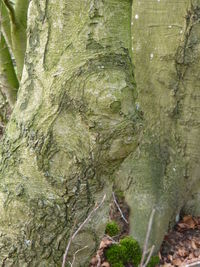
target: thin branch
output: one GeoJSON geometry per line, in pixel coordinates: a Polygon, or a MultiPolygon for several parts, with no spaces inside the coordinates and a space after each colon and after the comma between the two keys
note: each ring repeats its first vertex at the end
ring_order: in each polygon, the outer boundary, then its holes
{"type": "Polygon", "coordinates": [[[121,215],[122,219],[128,224],[128,222],[123,214],[121,209],[120,208],[115,196],[114,192],[112,192],[114,202],[121,215]]]}
{"type": "Polygon", "coordinates": [[[62,267],[65,267],[66,262],[69,249],[72,242],[78,233],[83,227],[90,219],[93,215],[102,205],[105,200],[106,196],[106,194],[105,194],[101,202],[97,205],[96,206],[89,214],[88,216],[78,228],[69,240],[69,242],[68,243],[64,254],[63,257],[62,267]]]}
{"type": "Polygon", "coordinates": [[[149,239],[152,226],[154,216],[155,212],[155,209],[153,209],[151,213],[151,215],[149,220],[148,227],[145,240],[144,244],[142,257],[141,261],[140,266],[143,267],[144,262],[147,249],[148,249],[147,246],[148,248],[148,243],[149,239]]]}
{"type": "Polygon", "coordinates": [[[3,0],[3,1],[5,5],[9,11],[12,23],[15,24],[16,24],[15,12],[14,8],[12,4],[9,0],[3,0]]]}
{"type": "Polygon", "coordinates": [[[146,256],[149,252],[150,254],[151,249],[150,247],[146,252],[145,254],[146,256]]]}
{"type": "MultiPolygon", "coordinates": [[[[69,247],[71,243],[72,239],[73,232],[76,224],[76,219],[74,223],[75,224],[73,224],[69,238],[68,246],[66,248],[67,252],[69,249],[69,247]]],[[[71,262],[69,261],[70,266],[71,266],[71,262]]],[[[66,263],[66,258],[65,261],[66,263]]]]}
{"type": "Polygon", "coordinates": [[[198,267],[200,265],[200,261],[195,261],[197,262],[194,262],[190,264],[185,265],[185,267],[189,267],[197,265],[198,267]]]}
{"type": "Polygon", "coordinates": [[[146,267],[148,264],[150,260],[152,255],[155,248],[155,246],[154,244],[151,248],[150,252],[144,265],[142,266],[146,267]]]}
{"type": "Polygon", "coordinates": [[[71,267],[73,267],[74,261],[75,263],[76,256],[78,253],[87,248],[89,247],[87,246],[84,247],[78,250],[74,253],[72,263],[70,263],[71,267]]]}
{"type": "Polygon", "coordinates": [[[105,200],[106,196],[106,194],[105,194],[101,202],[99,203],[101,204],[96,205],[95,209],[94,209],[90,212],[88,216],[85,220],[79,227],[73,235],[72,238],[72,241],[78,233],[87,222],[89,221],[93,214],[94,213],[100,208],[105,200]]]}

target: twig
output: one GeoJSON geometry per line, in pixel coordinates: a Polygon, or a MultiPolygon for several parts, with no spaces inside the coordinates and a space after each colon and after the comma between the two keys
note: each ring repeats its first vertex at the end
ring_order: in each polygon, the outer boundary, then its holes
{"type": "Polygon", "coordinates": [[[148,264],[150,260],[154,250],[155,246],[154,244],[151,248],[150,252],[144,265],[142,266],[146,267],[148,264]]]}
{"type": "Polygon", "coordinates": [[[114,202],[121,215],[122,219],[128,224],[128,222],[124,216],[121,209],[120,208],[115,196],[114,192],[112,192],[114,202]]]}
{"type": "Polygon", "coordinates": [[[190,264],[184,265],[186,267],[194,266],[198,264],[199,267],[200,261],[195,261],[197,262],[194,262],[190,264]]]}
{"type": "Polygon", "coordinates": [[[154,216],[155,212],[155,209],[153,209],[151,213],[150,219],[149,220],[148,227],[145,240],[144,244],[142,257],[140,265],[140,267],[145,267],[143,266],[144,262],[146,253],[148,245],[149,238],[152,226],[154,216]]]}
{"type": "MultiPolygon", "coordinates": [[[[76,224],[76,219],[75,221],[72,228],[70,235],[68,244],[66,248],[66,251],[65,252],[69,250],[70,245],[72,241],[73,232],[76,224]]],[[[71,267],[71,262],[69,262],[69,263],[71,267]]],[[[65,257],[65,261],[66,263],[66,259],[65,257]]],[[[64,260],[64,255],[63,258],[64,260]]]]}
{"type": "Polygon", "coordinates": [[[75,261],[76,255],[83,250],[89,247],[87,246],[84,247],[78,250],[74,253],[72,263],[70,263],[71,267],[73,267],[73,265],[75,261]]]}
{"type": "Polygon", "coordinates": [[[151,249],[150,247],[146,252],[145,254],[146,256],[149,252],[150,254],[151,249]]]}
{"type": "Polygon", "coordinates": [[[66,262],[69,249],[72,242],[78,233],[83,227],[90,219],[95,212],[100,208],[105,200],[106,196],[106,194],[105,194],[101,202],[97,205],[96,206],[89,214],[88,216],[78,228],[75,232],[71,237],[72,238],[70,238],[68,243],[64,254],[63,257],[62,267],[65,267],[66,262]]]}

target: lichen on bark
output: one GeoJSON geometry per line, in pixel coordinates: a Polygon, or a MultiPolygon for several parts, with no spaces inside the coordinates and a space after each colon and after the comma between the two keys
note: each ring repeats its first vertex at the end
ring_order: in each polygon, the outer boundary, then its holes
{"type": "Polygon", "coordinates": [[[30,2],[27,33],[28,37],[24,69],[17,101],[4,137],[2,141],[1,152],[1,217],[0,221],[2,249],[0,253],[1,263],[7,266],[60,266],[65,247],[74,223],[76,228],[81,223],[103,194],[107,192],[107,200],[104,206],[88,226],[81,231],[73,243],[70,254],[86,242],[90,245],[77,259],[77,266],[86,266],[97,245],[97,241],[104,232],[109,212],[109,200],[112,190],[112,175],[114,171],[121,163],[137,146],[137,137],[140,131],[138,121],[140,115],[135,108],[136,91],[130,54],[131,37],[130,33],[131,17],[131,1],[127,0],[119,2],[117,0],[101,1],[90,0],[86,1],[81,0],[78,5],[73,1],[46,1],[39,3],[35,1],[30,2]]]}
{"type": "Polygon", "coordinates": [[[149,215],[154,206],[156,211],[151,240],[158,247],[169,225],[182,208],[194,206],[193,211],[198,212],[195,198],[200,192],[194,192],[192,200],[188,202],[189,196],[198,180],[199,166],[198,76],[199,68],[199,1],[162,1],[98,0],[82,0],[78,1],[50,0],[43,1],[31,0],[29,8],[28,17],[26,54],[22,78],[17,101],[1,145],[0,184],[1,210],[0,225],[1,233],[0,237],[1,247],[0,254],[1,264],[7,266],[60,266],[66,245],[74,225],[75,229],[86,217],[89,212],[106,192],[107,200],[90,223],[79,234],[72,245],[69,257],[78,249],[85,246],[85,239],[89,245],[88,249],[81,252],[77,259],[76,266],[86,266],[97,245],[98,240],[104,232],[108,220],[109,206],[113,185],[124,192],[125,200],[130,206],[130,222],[131,234],[143,244],[149,215]],[[133,70],[132,59],[135,66],[133,70]]]}

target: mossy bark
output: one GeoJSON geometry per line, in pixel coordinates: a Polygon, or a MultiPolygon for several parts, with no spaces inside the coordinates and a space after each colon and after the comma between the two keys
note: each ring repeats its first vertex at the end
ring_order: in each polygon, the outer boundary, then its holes
{"type": "Polygon", "coordinates": [[[72,244],[70,255],[76,250],[88,245],[77,257],[76,266],[87,266],[91,255],[95,249],[108,221],[109,207],[113,185],[124,192],[125,198],[131,209],[131,234],[142,243],[144,239],[149,216],[154,206],[156,211],[151,242],[158,247],[169,224],[186,204],[195,203],[195,198],[188,202],[189,197],[198,178],[199,158],[199,105],[198,101],[199,45],[199,2],[162,0],[156,1],[104,0],[82,0],[78,1],[50,0],[40,1],[32,0],[29,7],[27,36],[28,40],[22,79],[17,101],[1,145],[0,182],[1,211],[0,222],[1,266],[60,266],[65,248],[74,225],[75,229],[86,217],[88,213],[107,192],[107,200],[90,223],[79,234],[72,244]],[[135,66],[135,78],[134,78],[132,60],[135,66]]]}
{"type": "Polygon", "coordinates": [[[104,207],[100,209],[88,226],[84,227],[72,244],[70,255],[78,248],[83,248],[87,243],[88,247],[77,256],[76,266],[88,266],[88,261],[98,245],[98,241],[104,232],[108,218],[114,171],[121,163],[137,146],[138,123],[139,119],[134,103],[136,94],[131,57],[131,0],[86,1],[54,1],[31,1],[28,14],[28,27],[27,32],[28,38],[24,69],[17,101],[2,142],[1,151],[1,170],[0,195],[1,199],[0,236],[1,249],[0,258],[2,266],[61,266],[62,257],[74,224],[76,228],[86,217],[88,213],[106,192],[107,197],[104,207]]]}

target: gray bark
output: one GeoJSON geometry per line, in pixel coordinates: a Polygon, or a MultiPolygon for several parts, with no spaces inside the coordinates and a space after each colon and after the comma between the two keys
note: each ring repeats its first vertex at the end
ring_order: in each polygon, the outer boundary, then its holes
{"type": "Polygon", "coordinates": [[[71,247],[70,256],[76,250],[88,245],[88,249],[81,252],[77,258],[76,266],[88,266],[88,262],[98,245],[99,240],[104,233],[105,225],[109,218],[109,205],[111,201],[113,187],[124,192],[125,198],[131,210],[130,219],[131,233],[142,245],[152,207],[157,209],[153,226],[151,240],[158,248],[169,225],[173,224],[176,216],[183,209],[198,213],[199,209],[197,202],[199,194],[199,100],[199,35],[200,1],[162,1],[98,0],[82,0],[78,1],[52,0],[39,1],[31,0],[28,13],[27,46],[21,83],[16,104],[1,145],[0,204],[0,242],[1,246],[0,257],[2,266],[60,266],[65,248],[74,225],[76,229],[94,206],[106,192],[107,198],[104,207],[100,209],[93,220],[79,234],[71,247]]]}
{"type": "Polygon", "coordinates": [[[1,146],[1,214],[0,223],[2,248],[0,252],[1,263],[7,266],[60,266],[65,247],[74,224],[76,228],[82,222],[98,200],[107,192],[107,202],[90,224],[80,232],[73,244],[71,255],[75,249],[85,246],[85,241],[90,246],[80,254],[78,262],[83,266],[87,266],[90,257],[97,247],[99,239],[103,233],[108,218],[113,179],[112,175],[124,158],[132,152],[137,145],[137,114],[134,104],[135,87],[130,53],[131,41],[131,1],[127,0],[119,4],[117,0],[105,1],[79,1],[79,5],[74,1],[31,1],[28,14],[28,40],[22,79],[17,101],[1,146]]]}

